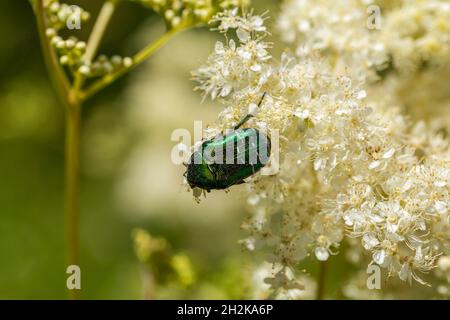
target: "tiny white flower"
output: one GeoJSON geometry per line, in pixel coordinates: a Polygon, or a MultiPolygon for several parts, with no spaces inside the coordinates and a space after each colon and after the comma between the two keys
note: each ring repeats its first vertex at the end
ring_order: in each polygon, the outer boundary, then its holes
{"type": "Polygon", "coordinates": [[[123,65],[127,68],[131,67],[133,64],[133,59],[129,57],[125,57],[124,59],[123,57],[123,65]]]}
{"type": "Polygon", "coordinates": [[[444,181],[435,181],[433,184],[438,187],[444,187],[448,184],[444,181]]]}
{"type": "Polygon", "coordinates": [[[311,26],[309,22],[310,21],[305,20],[301,20],[300,22],[299,20],[298,26],[298,30],[301,32],[305,32],[309,30],[310,30],[311,26]]]}
{"type": "Polygon", "coordinates": [[[260,64],[254,64],[250,67],[250,71],[251,70],[255,72],[258,72],[262,70],[262,68],[260,64]]]}
{"type": "Polygon", "coordinates": [[[379,160],[374,160],[376,161],[371,162],[368,167],[371,170],[375,169],[379,167],[381,163],[379,160]]]}
{"type": "Polygon", "coordinates": [[[329,257],[329,253],[327,249],[323,247],[317,247],[315,250],[315,254],[316,258],[320,261],[324,261],[328,260],[329,257]]]}
{"type": "Polygon", "coordinates": [[[359,100],[365,99],[367,96],[367,94],[365,90],[361,90],[357,92],[356,98],[359,100]]]}
{"type": "Polygon", "coordinates": [[[85,75],[89,75],[91,71],[92,70],[88,67],[90,66],[84,65],[82,66],[77,70],[82,74],[85,75]]]}
{"type": "Polygon", "coordinates": [[[255,116],[258,113],[259,109],[258,105],[254,103],[251,103],[248,108],[248,114],[255,116]]]}
{"type": "Polygon", "coordinates": [[[395,152],[395,148],[392,148],[388,150],[383,154],[382,158],[385,159],[391,158],[394,154],[395,152]]]}
{"type": "Polygon", "coordinates": [[[398,273],[400,279],[404,281],[409,280],[410,282],[411,276],[411,270],[408,263],[404,262],[399,272],[398,273]]]}
{"type": "Polygon", "coordinates": [[[421,261],[423,259],[423,255],[422,248],[420,245],[416,250],[415,257],[414,255],[414,260],[419,261],[421,261]]]}
{"type": "Polygon", "coordinates": [[[376,246],[380,243],[373,233],[365,233],[363,237],[363,245],[366,250],[369,250],[376,246]]]}
{"type": "Polygon", "coordinates": [[[242,28],[238,28],[236,32],[237,36],[241,42],[246,42],[250,39],[250,35],[248,31],[247,31],[242,28]]]}
{"type": "Polygon", "coordinates": [[[372,257],[375,263],[377,263],[379,265],[383,265],[384,261],[385,263],[386,254],[385,250],[376,250],[372,256],[372,257]]]}
{"type": "Polygon", "coordinates": [[[310,114],[311,113],[307,110],[297,110],[299,111],[295,111],[293,114],[297,117],[303,120],[309,118],[310,114]]]}
{"type": "Polygon", "coordinates": [[[447,204],[443,201],[436,201],[434,205],[435,208],[438,213],[442,214],[446,212],[447,212],[447,204]]]}

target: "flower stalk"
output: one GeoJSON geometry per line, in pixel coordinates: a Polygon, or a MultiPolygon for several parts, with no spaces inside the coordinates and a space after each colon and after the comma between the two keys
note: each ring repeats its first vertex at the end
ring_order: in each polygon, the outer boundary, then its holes
{"type": "MultiPolygon", "coordinates": [[[[45,18],[44,5],[43,0],[38,0],[36,7],[36,14],[39,34],[44,57],[53,82],[57,92],[66,108],[66,136],[65,159],[65,201],[66,225],[67,265],[79,265],[79,164],[80,133],[81,111],[81,105],[77,97],[77,89],[72,89],[68,80],[46,35],[47,28],[45,18]]],[[[69,292],[69,297],[73,299],[77,299],[81,296],[79,290],[73,290],[69,292]]]]}
{"type": "MultiPolygon", "coordinates": [[[[81,119],[83,103],[95,94],[141,63],[152,55],[178,33],[187,28],[188,24],[181,24],[176,28],[170,29],[157,40],[146,47],[134,56],[132,63],[116,71],[110,72],[95,82],[84,92],[83,88],[87,75],[82,73],[80,69],[74,72],[73,84],[71,83],[62,66],[52,42],[49,38],[48,31],[55,32],[48,25],[46,14],[45,0],[37,0],[31,3],[35,11],[40,41],[47,68],[56,91],[66,109],[65,169],[65,201],[67,265],[79,265],[79,214],[80,152],[81,119]]],[[[87,66],[91,65],[97,53],[99,46],[116,7],[117,0],[109,0],[104,2],[103,6],[95,23],[87,44],[82,60],[83,64],[87,66]]],[[[80,290],[69,290],[70,299],[80,299],[80,290]]]]}
{"type": "Polygon", "coordinates": [[[114,12],[116,7],[116,0],[109,0],[104,3],[101,9],[95,24],[89,38],[84,57],[85,61],[91,62],[94,58],[97,52],[102,38],[114,12]]]}
{"type": "MultiPolygon", "coordinates": [[[[67,261],[68,265],[79,265],[79,174],[80,162],[79,158],[80,140],[81,108],[80,104],[75,101],[71,105],[66,114],[66,137],[65,160],[65,200],[66,222],[67,244],[68,248],[67,253],[67,261]]],[[[71,290],[69,293],[71,299],[77,299],[81,296],[79,290],[71,290]]]]}
{"type": "Polygon", "coordinates": [[[59,96],[65,105],[68,106],[69,104],[67,98],[69,95],[70,88],[70,84],[59,62],[56,54],[47,38],[46,33],[47,28],[45,18],[44,4],[44,0],[38,0],[35,4],[35,8],[38,32],[42,50],[45,61],[50,74],[51,79],[54,85],[59,96]]]}
{"type": "Polygon", "coordinates": [[[327,261],[320,261],[319,264],[319,269],[317,285],[316,298],[316,300],[323,300],[325,295],[326,282],[327,266],[327,261]]]}
{"type": "Polygon", "coordinates": [[[88,99],[115,81],[122,76],[127,73],[132,69],[139,65],[155,53],[159,49],[172,39],[175,36],[187,28],[187,26],[179,26],[179,27],[171,29],[166,32],[156,40],[148,45],[136,54],[134,56],[132,59],[132,64],[125,68],[119,70],[113,73],[105,75],[104,77],[100,79],[95,82],[84,91],[80,93],[80,99],[83,101],[88,99]]]}

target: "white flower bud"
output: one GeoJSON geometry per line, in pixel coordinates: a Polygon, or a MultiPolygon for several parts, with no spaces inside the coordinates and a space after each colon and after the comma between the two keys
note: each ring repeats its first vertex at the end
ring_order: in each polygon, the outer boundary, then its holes
{"type": "Polygon", "coordinates": [[[57,47],[55,48],[61,49],[65,48],[66,44],[64,40],[59,40],[61,41],[57,41],[55,46],[57,47]]]}
{"type": "Polygon", "coordinates": [[[109,73],[113,71],[114,69],[112,64],[108,61],[106,62],[104,62],[102,66],[104,71],[107,73],[109,73]]]}
{"type": "Polygon", "coordinates": [[[390,149],[383,154],[382,158],[385,159],[391,158],[394,154],[395,152],[395,148],[392,148],[390,149]]]}
{"type": "Polygon", "coordinates": [[[323,247],[317,247],[315,250],[315,254],[316,258],[320,261],[324,261],[328,260],[329,257],[329,253],[327,249],[323,247]]]}
{"type": "Polygon", "coordinates": [[[111,61],[114,65],[118,66],[122,64],[122,57],[118,55],[114,55],[113,57],[112,55],[111,61]]]}
{"type": "Polygon", "coordinates": [[[257,104],[253,103],[251,103],[248,108],[248,113],[253,116],[256,116],[259,110],[259,108],[257,104]]]}
{"type": "Polygon", "coordinates": [[[78,43],[77,41],[76,48],[77,49],[81,51],[86,49],[86,43],[83,41],[79,41],[78,43]]]}
{"type": "Polygon", "coordinates": [[[61,37],[59,36],[55,36],[51,39],[51,43],[55,46],[60,42],[63,41],[61,37]]]}
{"type": "Polygon", "coordinates": [[[446,272],[450,272],[450,256],[443,256],[439,258],[438,262],[438,266],[441,271],[446,272]]]}
{"type": "Polygon", "coordinates": [[[81,74],[85,75],[89,75],[91,71],[90,67],[86,65],[81,66],[78,70],[81,74]]]}
{"type": "Polygon", "coordinates": [[[60,3],[58,2],[55,2],[51,3],[51,4],[49,8],[51,12],[56,13],[60,8],[60,3]]]}
{"type": "Polygon", "coordinates": [[[133,59],[129,57],[125,57],[124,59],[123,57],[123,65],[127,68],[131,67],[133,64],[133,59]]]}
{"type": "Polygon", "coordinates": [[[367,94],[365,90],[362,90],[358,92],[357,91],[356,98],[359,100],[361,100],[367,97],[367,94]]]}
{"type": "Polygon", "coordinates": [[[65,41],[65,44],[66,48],[70,49],[74,47],[76,43],[73,39],[69,39],[65,41]]]}
{"type": "Polygon", "coordinates": [[[386,252],[383,250],[376,250],[372,257],[375,263],[379,264],[377,265],[382,265],[384,263],[386,256],[386,252]]]}
{"type": "Polygon", "coordinates": [[[250,38],[250,33],[245,30],[241,28],[238,28],[236,32],[237,37],[238,37],[241,42],[247,42],[250,38]]]}
{"type": "Polygon", "coordinates": [[[51,28],[47,28],[46,31],[46,36],[50,38],[54,37],[56,34],[56,33],[55,29],[51,28]]]}
{"type": "Polygon", "coordinates": [[[61,59],[59,59],[61,64],[63,65],[67,65],[69,61],[69,59],[67,55],[64,55],[59,58],[61,59]]]}
{"type": "Polygon", "coordinates": [[[190,8],[185,8],[182,12],[181,16],[184,20],[186,18],[191,14],[192,10],[188,9],[190,8]]]}
{"type": "Polygon", "coordinates": [[[172,20],[175,15],[174,11],[169,9],[170,10],[166,10],[164,14],[165,19],[168,20],[172,20]]]}
{"type": "Polygon", "coordinates": [[[306,32],[306,31],[310,30],[311,26],[309,21],[305,20],[301,20],[298,24],[298,30],[301,32],[306,32]]]}
{"type": "Polygon", "coordinates": [[[81,14],[81,20],[85,22],[86,21],[90,19],[90,13],[86,11],[83,11],[81,14]]]}
{"type": "Polygon", "coordinates": [[[181,18],[177,16],[175,16],[171,21],[172,28],[173,27],[177,27],[181,22],[181,18]]]}
{"type": "Polygon", "coordinates": [[[374,160],[376,161],[371,162],[368,167],[371,170],[375,169],[380,166],[381,162],[378,160],[374,160]]]}

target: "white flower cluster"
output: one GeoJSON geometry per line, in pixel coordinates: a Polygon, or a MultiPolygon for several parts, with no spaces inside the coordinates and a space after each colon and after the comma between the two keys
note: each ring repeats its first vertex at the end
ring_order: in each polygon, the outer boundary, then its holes
{"type": "Polygon", "coordinates": [[[382,43],[373,37],[373,32],[367,28],[366,23],[367,18],[365,1],[359,0],[336,1],[326,0],[311,1],[307,0],[292,0],[283,2],[281,13],[277,22],[282,40],[296,46],[296,54],[300,56],[315,51],[319,51],[348,63],[356,60],[360,67],[374,68],[373,71],[383,71],[388,65],[388,56],[382,43]]]}
{"type": "Polygon", "coordinates": [[[76,37],[72,37],[65,39],[58,35],[59,31],[67,27],[68,22],[80,19],[80,22],[85,22],[90,19],[90,14],[86,11],[80,8],[76,10],[69,5],[64,3],[62,4],[56,0],[51,0],[44,2],[44,4],[46,11],[47,26],[46,35],[50,39],[51,43],[57,52],[60,58],[60,63],[75,69],[85,52],[86,48],[86,43],[83,41],[79,41],[76,37]]]}
{"type": "Polygon", "coordinates": [[[85,22],[89,20],[90,16],[89,12],[86,11],[77,6],[72,6],[68,4],[61,3],[57,0],[44,0],[44,5],[47,9],[47,15],[48,23],[55,31],[59,31],[67,26],[67,21],[76,21],[79,17],[81,22],[85,22]]]}
{"type": "Polygon", "coordinates": [[[449,119],[450,100],[447,89],[440,84],[450,81],[450,3],[446,0],[399,0],[393,1],[371,0],[348,0],[344,1],[322,0],[286,0],[283,4],[282,11],[278,20],[278,28],[284,41],[295,46],[298,55],[318,49],[326,59],[336,68],[349,67],[353,73],[372,82],[379,82],[374,91],[374,95],[391,95],[395,98],[392,103],[403,108],[416,119],[437,120],[436,127],[448,126],[449,119]]]}
{"type": "Polygon", "coordinates": [[[132,60],[128,57],[123,57],[116,55],[110,58],[104,55],[100,55],[94,62],[87,61],[83,58],[86,52],[86,42],[78,40],[75,36],[71,36],[67,39],[63,39],[59,34],[61,30],[68,27],[71,23],[75,23],[77,18],[82,22],[86,22],[91,17],[88,12],[77,6],[73,6],[54,0],[49,0],[44,3],[46,11],[47,29],[46,34],[58,54],[61,65],[66,66],[74,74],[78,72],[87,77],[100,77],[104,75],[132,65],[132,60]]]}
{"type": "Polygon", "coordinates": [[[249,192],[248,201],[254,214],[242,225],[250,234],[243,242],[249,250],[269,249],[268,261],[285,267],[277,269],[267,283],[289,290],[299,287],[295,273],[298,262],[313,254],[318,260],[325,261],[335,254],[345,238],[360,240],[351,242],[370,257],[370,261],[386,269],[389,276],[396,276],[402,280],[424,282],[418,275],[435,267],[438,255],[450,252],[449,208],[450,204],[450,168],[448,139],[438,134],[440,140],[434,141],[435,134],[423,134],[423,123],[412,128],[396,108],[377,102],[369,96],[365,83],[336,69],[313,50],[303,53],[300,59],[283,53],[279,60],[272,58],[269,51],[271,44],[264,40],[267,31],[264,25],[264,17],[252,14],[239,16],[235,9],[216,16],[214,20],[219,22],[218,31],[229,33],[225,42],[218,42],[206,63],[193,73],[203,94],[221,102],[224,106],[215,127],[217,131],[233,127],[266,92],[265,98],[256,115],[246,126],[279,131],[279,172],[273,176],[254,175],[246,185],[249,192]]]}
{"type": "Polygon", "coordinates": [[[213,100],[218,96],[223,97],[228,97],[235,87],[240,87],[247,84],[255,78],[255,74],[262,74],[265,63],[271,59],[267,50],[271,44],[260,41],[260,37],[256,38],[252,35],[265,34],[266,30],[263,24],[263,18],[247,15],[248,19],[237,15],[237,8],[231,11],[226,11],[217,15],[213,21],[220,21],[218,28],[221,32],[226,32],[230,29],[236,29],[236,33],[239,40],[239,45],[232,39],[225,44],[221,42],[216,43],[214,52],[208,59],[208,63],[195,72],[194,76],[201,85],[197,88],[202,90],[205,96],[210,95],[213,100]]]}
{"type": "Polygon", "coordinates": [[[212,16],[220,10],[232,7],[244,6],[248,4],[249,0],[220,0],[216,1],[206,0],[198,0],[194,1],[190,0],[131,0],[136,1],[147,7],[151,8],[165,19],[166,25],[169,29],[177,27],[183,23],[187,23],[193,25],[199,23],[206,23],[210,20],[212,16]]]}
{"type": "Polygon", "coordinates": [[[90,77],[100,77],[110,73],[112,73],[124,68],[128,68],[132,66],[133,62],[132,57],[123,57],[119,55],[113,55],[111,58],[103,54],[98,56],[98,57],[94,62],[90,62],[82,60],[78,71],[85,76],[90,77]]]}
{"type": "Polygon", "coordinates": [[[389,2],[373,0],[349,0],[343,1],[321,0],[288,0],[283,3],[282,11],[278,20],[278,25],[283,40],[296,45],[298,54],[305,51],[318,50],[327,51],[326,55],[334,55],[335,58],[342,59],[358,58],[358,62],[367,67],[374,67],[381,71],[390,64],[396,70],[402,72],[411,72],[423,67],[432,65],[439,66],[449,61],[448,52],[450,45],[450,5],[449,1],[435,0],[424,1],[418,0],[402,0],[389,2]],[[379,8],[380,12],[370,11],[371,7],[379,8]]]}

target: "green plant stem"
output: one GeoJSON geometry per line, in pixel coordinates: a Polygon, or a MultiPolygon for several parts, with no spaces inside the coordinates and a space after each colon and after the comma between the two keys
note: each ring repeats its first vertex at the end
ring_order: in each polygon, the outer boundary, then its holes
{"type": "MultiPolygon", "coordinates": [[[[44,0],[37,0],[32,3],[37,19],[37,26],[43,53],[49,73],[56,90],[66,109],[66,133],[65,156],[65,201],[67,248],[67,265],[79,265],[79,182],[80,160],[80,139],[82,103],[96,93],[113,82],[121,76],[140,64],[177,34],[186,29],[186,25],[168,31],[157,40],[146,47],[132,58],[132,65],[117,72],[106,76],[94,83],[83,93],[82,88],[86,79],[82,74],[76,72],[72,86],[69,81],[46,34],[47,27],[44,6],[44,0]]],[[[97,19],[87,45],[86,53],[84,57],[85,61],[92,63],[108,24],[114,12],[117,0],[107,0],[104,4],[97,19]]],[[[69,290],[69,296],[73,299],[80,298],[80,290],[69,290]]]]}
{"type": "MultiPolygon", "coordinates": [[[[38,0],[35,7],[37,19],[37,23],[43,52],[49,73],[53,81],[57,92],[66,108],[66,134],[65,163],[65,201],[67,245],[67,265],[79,265],[79,207],[78,200],[79,178],[79,145],[81,106],[77,98],[77,91],[70,88],[70,84],[46,35],[46,28],[45,14],[43,0],[38,0]]],[[[69,293],[71,299],[76,299],[80,297],[80,292],[72,289],[69,293]]]]}
{"type": "Polygon", "coordinates": [[[43,0],[38,0],[35,4],[36,17],[37,21],[37,25],[39,36],[44,58],[48,69],[54,86],[60,98],[66,107],[69,105],[67,98],[69,96],[70,88],[70,84],[60,64],[56,54],[51,45],[46,34],[47,27],[46,26],[44,6],[43,0]]]}
{"type": "Polygon", "coordinates": [[[319,264],[319,269],[317,285],[316,298],[316,300],[324,300],[326,281],[327,265],[327,261],[320,261],[319,264]]]}
{"type": "Polygon", "coordinates": [[[171,39],[176,35],[187,28],[182,26],[170,30],[164,33],[163,35],[153,42],[145,47],[132,58],[132,65],[128,67],[119,70],[113,73],[107,75],[93,83],[90,87],[87,88],[84,92],[80,93],[80,97],[83,101],[91,97],[128,72],[132,69],[139,65],[151,56],[171,39]]]}
{"type": "MultiPolygon", "coordinates": [[[[67,246],[68,244],[67,259],[68,265],[79,265],[79,181],[80,155],[79,156],[80,143],[81,105],[74,101],[66,115],[66,135],[65,158],[65,200],[66,222],[67,246]]],[[[79,290],[70,290],[69,293],[71,299],[77,299],[81,296],[79,290]]]]}
{"type": "Polygon", "coordinates": [[[95,24],[89,37],[89,38],[84,56],[84,60],[91,62],[94,58],[97,52],[99,46],[109,22],[115,10],[116,0],[107,0],[103,5],[101,9],[95,24]]]}
{"type": "MultiPolygon", "coordinates": [[[[107,27],[111,19],[116,7],[117,0],[109,0],[105,1],[96,20],[88,41],[85,54],[84,53],[83,60],[88,64],[92,62],[96,55],[100,44],[107,27]]],[[[73,86],[78,95],[86,79],[81,73],[77,72],[75,75],[74,85],[73,86]]]]}

